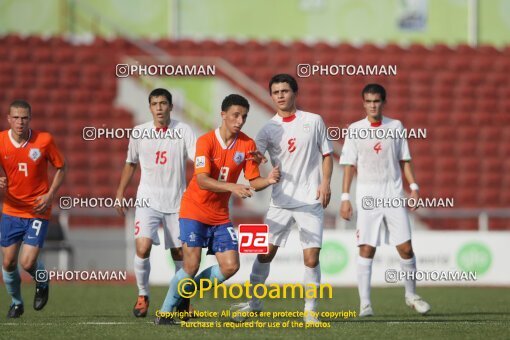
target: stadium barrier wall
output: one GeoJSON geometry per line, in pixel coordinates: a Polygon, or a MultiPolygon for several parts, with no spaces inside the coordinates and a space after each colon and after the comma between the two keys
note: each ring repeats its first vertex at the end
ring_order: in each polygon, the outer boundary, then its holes
{"type": "MultiPolygon", "coordinates": [[[[510,232],[464,232],[446,231],[434,232],[421,231],[413,233],[413,246],[416,254],[418,270],[426,272],[476,272],[476,281],[458,280],[423,280],[417,285],[481,285],[510,286],[510,271],[508,267],[506,250],[510,240],[510,232]]],[[[325,230],[324,234],[321,260],[322,282],[337,286],[357,286],[356,265],[357,252],[355,231],[333,231],[325,230]]],[[[292,231],[285,248],[280,248],[271,266],[271,271],[267,283],[300,283],[303,279],[303,267],[302,252],[297,231],[292,231]]],[[[377,250],[372,273],[372,282],[374,286],[395,286],[403,283],[388,283],[385,279],[387,270],[400,270],[399,257],[394,247],[384,245],[377,250]]],[[[174,268],[169,252],[159,246],[152,249],[151,256],[151,269],[150,283],[156,285],[167,285],[174,272],[174,268]]],[[[249,254],[240,254],[241,268],[227,283],[243,283],[248,280],[255,255],[249,254]]],[[[216,263],[214,256],[205,256],[204,249],[201,269],[216,263]]],[[[160,230],[160,239],[164,238],[160,230]]]]}

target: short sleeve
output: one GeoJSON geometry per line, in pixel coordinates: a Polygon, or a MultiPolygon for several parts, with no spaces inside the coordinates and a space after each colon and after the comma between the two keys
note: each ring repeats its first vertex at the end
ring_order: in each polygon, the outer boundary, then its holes
{"type": "MultiPolygon", "coordinates": [[[[399,140],[400,143],[399,154],[398,156],[400,161],[407,161],[411,160],[411,157],[407,139],[404,138],[399,140]]],[[[404,130],[404,128],[402,124],[399,124],[399,130],[404,130]]]]}
{"type": "Polygon", "coordinates": [[[51,135],[50,134],[47,152],[47,157],[51,164],[56,168],[62,168],[64,165],[64,159],[61,153],[57,147],[51,135]]]}
{"type": "Polygon", "coordinates": [[[345,138],[340,157],[339,164],[344,165],[352,165],[356,166],[358,158],[358,153],[356,143],[356,141],[351,138],[350,137],[350,133],[347,133],[345,138]]]}
{"type": "Polygon", "coordinates": [[[210,142],[203,136],[197,140],[195,153],[194,166],[194,171],[195,175],[202,173],[211,174],[211,160],[212,146],[210,142]]]}
{"type": "Polygon", "coordinates": [[[327,130],[323,120],[322,117],[319,117],[318,128],[318,135],[317,133],[318,141],[318,145],[321,152],[323,156],[325,156],[333,152],[333,147],[332,149],[331,143],[327,137],[327,130]]]}
{"type": "Polygon", "coordinates": [[[189,159],[193,161],[195,160],[196,142],[196,138],[195,134],[190,127],[186,126],[185,131],[184,140],[186,148],[186,152],[188,156],[189,159]]]}
{"type": "Polygon", "coordinates": [[[257,150],[261,152],[264,155],[267,150],[268,142],[267,134],[266,131],[266,127],[263,127],[258,133],[255,139],[256,145],[257,150]]]}
{"type": "Polygon", "coordinates": [[[129,163],[137,164],[139,161],[139,139],[136,139],[131,136],[129,141],[127,157],[126,162],[129,163]]]}

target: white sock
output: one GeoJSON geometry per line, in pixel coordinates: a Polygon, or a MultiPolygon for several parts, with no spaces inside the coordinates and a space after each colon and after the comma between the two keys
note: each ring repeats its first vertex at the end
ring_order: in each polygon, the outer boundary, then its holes
{"type": "Polygon", "coordinates": [[[373,259],[358,256],[357,263],[357,267],[358,287],[360,299],[360,305],[365,306],[371,304],[370,296],[371,284],[371,276],[373,259]]]}
{"type": "MultiPolygon", "coordinates": [[[[308,286],[310,284],[316,285],[317,289],[316,294],[317,296],[321,280],[321,276],[320,263],[316,267],[312,268],[305,266],[304,278],[305,290],[308,286]]],[[[305,298],[305,306],[304,311],[316,311],[317,305],[317,298],[305,298]]]]}
{"type": "MultiPolygon", "coordinates": [[[[416,257],[414,256],[410,259],[402,259],[401,257],[400,262],[402,271],[409,272],[416,272],[416,257]]],[[[405,296],[407,297],[411,297],[415,295],[416,295],[416,281],[417,280],[414,279],[410,280],[404,280],[405,292],[405,296]]]]}
{"type": "MultiPolygon", "coordinates": [[[[269,275],[270,269],[270,262],[266,263],[260,263],[257,257],[254,262],[252,267],[252,271],[250,277],[250,282],[252,285],[252,287],[258,284],[264,284],[266,280],[269,275]]],[[[253,292],[253,288],[250,288],[250,293],[252,296],[250,303],[252,305],[256,304],[260,305],[261,302],[260,299],[256,298],[253,292]]],[[[259,289],[258,294],[263,296],[263,291],[259,289]]]]}
{"type": "Polygon", "coordinates": [[[134,264],[134,268],[137,284],[139,291],[139,295],[144,295],[149,296],[149,282],[150,268],[151,270],[150,263],[150,258],[143,259],[135,255],[134,264]]]}
{"type": "Polygon", "coordinates": [[[181,261],[174,260],[173,263],[174,261],[175,269],[175,273],[176,273],[183,267],[183,263],[182,259],[181,261]]]}

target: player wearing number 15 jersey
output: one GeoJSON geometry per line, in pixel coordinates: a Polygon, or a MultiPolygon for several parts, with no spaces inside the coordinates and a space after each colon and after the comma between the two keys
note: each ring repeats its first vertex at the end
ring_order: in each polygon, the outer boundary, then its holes
{"type": "MultiPolygon", "coordinates": [[[[239,268],[239,261],[237,237],[229,217],[228,201],[232,193],[244,199],[252,196],[252,190],[261,190],[278,181],[280,172],[277,167],[272,170],[267,178],[260,177],[258,166],[253,155],[256,151],[256,143],[241,131],[248,115],[249,103],[245,98],[234,93],[223,100],[221,109],[222,123],[221,127],[198,138],[195,159],[195,171],[194,176],[183,196],[180,214],[180,239],[183,243],[184,264],[171,281],[168,293],[161,309],[162,312],[170,312],[182,302],[179,290],[179,281],[194,278],[198,283],[200,279],[217,280],[218,285],[236,273],[239,268]],[[219,264],[207,268],[195,277],[200,265],[202,248],[208,248],[208,254],[214,254],[219,264]],[[235,184],[243,170],[245,178],[250,182],[250,186],[235,184]]],[[[174,324],[172,319],[159,317],[155,320],[155,324],[174,324]]]]}
{"type": "MultiPolygon", "coordinates": [[[[141,177],[137,193],[138,200],[148,199],[150,207],[137,207],[135,214],[135,224],[134,228],[136,251],[134,262],[134,269],[139,292],[137,301],[133,309],[135,317],[146,317],[149,305],[149,298],[150,252],[153,244],[159,246],[158,228],[162,223],[165,240],[165,250],[170,248],[176,271],[182,267],[182,251],[179,237],[178,215],[180,207],[180,201],[186,185],[185,178],[186,159],[194,160],[196,136],[188,125],[174,119],[170,119],[170,113],[172,109],[172,95],[165,89],[155,89],[149,95],[149,107],[153,117],[152,121],[135,127],[132,134],[129,144],[128,154],[117,192],[117,198],[122,199],[126,188],[135,171],[140,163],[141,177]]],[[[123,209],[119,208],[119,214],[124,215],[123,209]]]]}
{"type": "Polygon", "coordinates": [[[21,265],[37,282],[33,306],[35,310],[41,310],[47,303],[49,291],[47,275],[41,275],[36,273],[44,270],[44,266],[38,259],[39,251],[43,246],[51,213],[51,204],[56,192],[64,180],[65,172],[64,160],[49,133],[33,131],[29,127],[31,116],[31,107],[26,101],[18,100],[11,103],[8,118],[10,130],[0,132],[0,164],[7,177],[0,177],[0,188],[6,188],[0,225],[0,240],[3,256],[2,274],[8,293],[13,298],[7,316],[9,318],[19,318],[24,311],[20,285],[21,280],[17,265],[19,256],[21,265]],[[49,161],[57,170],[51,186],[49,184],[47,171],[49,161]]]}

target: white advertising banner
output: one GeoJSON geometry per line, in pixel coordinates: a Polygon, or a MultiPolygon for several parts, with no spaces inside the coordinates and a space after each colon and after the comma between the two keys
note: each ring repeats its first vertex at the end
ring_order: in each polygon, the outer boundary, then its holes
{"type": "MultiPolygon", "coordinates": [[[[510,243],[510,232],[484,232],[422,231],[413,233],[413,245],[417,260],[418,273],[414,274],[420,285],[487,285],[510,286],[510,268],[506,251],[510,243]]],[[[320,257],[322,276],[322,283],[328,283],[334,286],[357,286],[356,261],[358,254],[354,231],[328,231],[324,231],[323,244],[320,257]]],[[[267,283],[299,283],[303,281],[303,257],[297,229],[291,233],[285,248],[280,248],[271,265],[271,270],[267,283]]],[[[372,272],[372,284],[376,286],[392,286],[403,280],[406,274],[400,272],[399,256],[395,248],[385,245],[377,249],[372,272]]],[[[153,247],[151,255],[151,270],[150,283],[158,285],[167,285],[174,273],[174,268],[169,251],[165,251],[163,246],[153,247]]],[[[241,267],[234,277],[228,280],[228,283],[243,283],[248,280],[255,255],[249,254],[240,254],[241,267]]],[[[214,256],[205,256],[204,249],[201,269],[216,263],[214,256]]],[[[163,239],[162,231],[159,239],[163,239]]]]}

